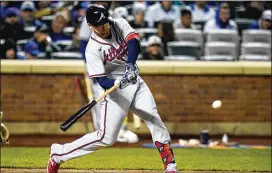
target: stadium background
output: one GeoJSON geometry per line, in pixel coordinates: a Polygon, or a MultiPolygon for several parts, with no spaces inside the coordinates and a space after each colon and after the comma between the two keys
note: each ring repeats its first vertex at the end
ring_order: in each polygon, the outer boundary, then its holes
{"type": "MultiPolygon", "coordinates": [[[[220,138],[222,134],[227,133],[235,140],[251,139],[251,141],[260,144],[271,144],[271,53],[254,56],[252,62],[251,56],[239,59],[241,53],[243,38],[242,29],[247,29],[251,24],[261,20],[263,11],[270,8],[271,2],[256,2],[227,2],[230,10],[230,16],[237,24],[238,28],[237,33],[239,42],[235,48],[239,49],[237,56],[228,56],[220,57],[218,54],[210,60],[205,51],[206,39],[202,31],[206,21],[195,22],[196,27],[205,41],[195,49],[195,47],[182,47],[185,54],[174,55],[168,55],[168,50],[162,50],[164,55],[162,60],[139,60],[139,64],[143,78],[149,86],[157,102],[159,111],[171,134],[175,137],[181,137],[185,138],[198,137],[201,130],[208,129],[215,138],[220,138]],[[223,103],[222,108],[217,110],[211,108],[212,101],[220,99],[223,103]],[[199,56],[191,56],[196,50],[201,52],[199,56]]],[[[59,130],[59,124],[87,102],[86,90],[84,82],[84,63],[80,53],[78,30],[83,19],[86,8],[91,2],[69,2],[55,1],[48,3],[40,1],[35,1],[35,14],[37,21],[31,26],[25,26],[21,19],[14,31],[5,35],[1,32],[1,109],[4,113],[3,121],[10,130],[11,136],[10,145],[47,146],[54,142],[67,142],[67,138],[70,140],[82,135],[88,131],[92,131],[91,116],[86,116],[69,131],[64,133],[59,130]],[[40,32],[42,27],[50,28],[52,21],[61,13],[65,20],[64,35],[61,35],[64,40],[56,40],[55,45],[62,50],[57,52],[52,45],[46,47],[46,52],[36,51],[40,45],[33,44],[33,37],[36,31],[40,32]],[[84,126],[87,121],[88,127],[84,126]]],[[[132,2],[113,2],[111,8],[113,17],[126,17],[128,21],[132,21],[134,14],[133,7],[144,7],[146,14],[151,5],[157,2],[147,2],[142,5],[136,5],[132,2]]],[[[1,31],[6,30],[5,17],[9,15],[13,17],[20,16],[19,11],[23,2],[1,2],[1,31]]],[[[129,127],[143,138],[150,140],[149,130],[144,126],[139,130],[133,129],[131,116],[129,116],[129,127]]],[[[173,1],[173,4],[180,14],[180,9],[190,9],[194,2],[173,1]]],[[[144,34],[142,40],[143,45],[152,45],[152,40],[148,41],[149,34],[144,34]]],[[[207,8],[216,9],[220,2],[208,2],[207,8]]],[[[158,31],[155,22],[153,27],[147,27],[155,35],[158,31]]],[[[270,43],[262,43],[261,48],[265,44],[271,45],[271,39],[270,43]]],[[[167,42],[175,40],[162,40],[167,42]]],[[[173,29],[173,34],[177,30],[173,29]]]]}

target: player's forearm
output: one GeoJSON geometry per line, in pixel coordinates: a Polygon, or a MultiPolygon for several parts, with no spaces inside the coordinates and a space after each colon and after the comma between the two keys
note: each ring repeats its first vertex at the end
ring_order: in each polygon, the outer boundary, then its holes
{"type": "Polygon", "coordinates": [[[114,79],[110,79],[104,76],[105,77],[97,77],[96,79],[99,84],[103,89],[107,89],[111,88],[114,84],[115,80],[114,79]]]}
{"type": "Polygon", "coordinates": [[[127,48],[128,46],[128,58],[127,63],[131,64],[135,64],[136,61],[139,54],[141,50],[140,51],[140,47],[139,43],[140,44],[138,40],[134,38],[134,39],[129,40],[127,46],[128,44],[127,48]]]}

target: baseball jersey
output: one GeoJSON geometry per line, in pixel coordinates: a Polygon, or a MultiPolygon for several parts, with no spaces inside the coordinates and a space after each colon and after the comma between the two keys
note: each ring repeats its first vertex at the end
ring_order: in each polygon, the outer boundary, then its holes
{"type": "Polygon", "coordinates": [[[116,79],[122,77],[124,73],[125,67],[128,57],[128,52],[127,43],[130,39],[134,38],[138,38],[138,35],[125,19],[121,18],[117,19],[111,19],[110,27],[111,33],[111,38],[107,39],[103,39],[98,36],[93,31],[87,45],[85,53],[87,64],[87,68],[90,78],[106,76],[109,78],[116,79]]]}

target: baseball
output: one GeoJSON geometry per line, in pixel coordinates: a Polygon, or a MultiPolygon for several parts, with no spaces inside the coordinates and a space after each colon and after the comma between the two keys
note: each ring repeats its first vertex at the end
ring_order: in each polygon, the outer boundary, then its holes
{"type": "Polygon", "coordinates": [[[215,109],[218,109],[222,106],[222,102],[219,100],[217,100],[212,103],[212,107],[215,109]]]}

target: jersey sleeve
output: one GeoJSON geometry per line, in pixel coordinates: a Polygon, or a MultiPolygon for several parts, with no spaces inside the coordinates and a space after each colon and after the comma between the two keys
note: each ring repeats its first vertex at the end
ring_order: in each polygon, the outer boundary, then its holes
{"type": "Polygon", "coordinates": [[[138,38],[137,39],[139,38],[138,34],[129,24],[125,19],[121,18],[118,20],[120,20],[119,24],[118,24],[121,30],[123,38],[125,39],[126,43],[128,43],[128,41],[134,38],[138,38]]]}
{"type": "Polygon", "coordinates": [[[103,64],[103,62],[101,58],[99,58],[99,56],[92,52],[86,52],[85,54],[87,62],[87,68],[89,75],[90,78],[94,78],[99,77],[106,76],[105,68],[103,64]]]}

